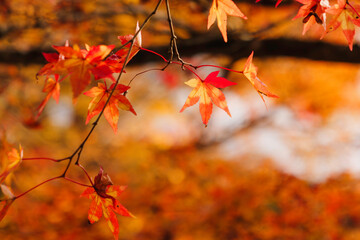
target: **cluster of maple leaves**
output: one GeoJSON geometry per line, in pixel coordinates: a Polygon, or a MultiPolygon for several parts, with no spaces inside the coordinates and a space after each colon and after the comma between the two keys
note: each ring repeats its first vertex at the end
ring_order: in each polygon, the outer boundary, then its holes
{"type": "MultiPolygon", "coordinates": [[[[335,30],[340,27],[341,27],[348,42],[349,48],[351,51],[353,48],[353,43],[355,32],[355,26],[360,26],[360,5],[350,3],[348,0],[337,0],[337,3],[330,5],[329,0],[295,0],[300,3],[303,4],[294,18],[303,18],[304,25],[302,34],[305,34],[313,25],[318,24],[323,25],[321,39],[328,33],[335,30]],[[332,15],[327,25],[327,14],[332,15]]],[[[246,17],[232,0],[213,0],[208,19],[208,28],[217,20],[218,27],[223,37],[225,42],[227,42],[227,30],[226,32],[227,15],[239,17],[246,19],[248,18],[246,17]]],[[[281,0],[277,0],[276,7],[283,1],[281,0]]],[[[260,2],[262,0],[256,0],[256,2],[260,2]]]]}
{"type": "MultiPolygon", "coordinates": [[[[45,85],[43,90],[47,95],[39,107],[37,116],[38,118],[51,96],[58,102],[60,93],[60,82],[67,78],[71,81],[74,101],[81,94],[93,79],[104,81],[83,94],[92,98],[89,105],[86,125],[95,116],[103,111],[105,117],[115,132],[117,131],[117,124],[119,117],[119,109],[129,111],[136,115],[134,108],[125,96],[130,87],[117,83],[113,74],[121,72],[124,66],[125,60],[130,48],[130,42],[132,35],[118,37],[123,45],[121,49],[115,53],[111,54],[115,46],[113,45],[86,46],[86,49],[80,49],[77,45],[71,46],[53,46],[58,53],[43,53],[48,62],[37,74],[46,76],[45,85]],[[104,79],[112,80],[112,83],[107,83],[104,79]]],[[[304,22],[303,35],[307,32],[313,24],[323,24],[323,31],[322,38],[327,33],[336,29],[341,26],[348,42],[350,50],[352,50],[355,31],[355,25],[360,26],[358,10],[360,6],[351,4],[345,0],[340,0],[330,7],[328,0],[296,0],[304,5],[299,10],[294,19],[302,17],[304,22]],[[326,14],[334,15],[330,22],[326,26],[326,14]]],[[[186,108],[195,104],[200,100],[200,112],[204,125],[207,125],[212,113],[212,104],[214,104],[231,116],[224,95],[219,89],[236,84],[217,76],[220,71],[214,71],[203,80],[195,73],[197,77],[185,83],[194,88],[180,111],[181,112],[186,108]]],[[[248,19],[232,0],[214,0],[210,9],[207,26],[209,29],[216,20],[225,42],[228,40],[226,27],[228,15],[248,19]]],[[[243,73],[253,85],[263,99],[262,95],[270,97],[277,97],[268,90],[266,86],[257,76],[257,68],[252,64],[253,53],[250,54],[243,71],[233,71],[243,73]]],[[[141,33],[138,33],[128,58],[128,62],[141,48],[141,33]]],[[[280,4],[282,0],[277,0],[276,7],[280,4]]]]}
{"type": "MultiPolygon", "coordinates": [[[[95,116],[103,111],[105,117],[115,132],[117,131],[117,125],[119,118],[119,109],[129,111],[136,115],[136,113],[130,102],[125,96],[130,87],[122,84],[118,84],[113,74],[120,73],[123,69],[125,60],[130,50],[130,42],[133,37],[132,35],[118,37],[123,45],[121,49],[114,54],[110,54],[115,45],[108,45],[91,46],[86,45],[86,49],[80,49],[76,44],[72,47],[68,46],[53,46],[59,53],[42,53],[48,62],[38,73],[39,76],[45,76],[45,85],[42,92],[48,93],[38,108],[37,118],[39,117],[45,106],[51,96],[58,102],[60,94],[60,84],[64,79],[69,79],[72,87],[74,103],[81,93],[92,98],[89,104],[86,125],[95,116]],[[90,83],[92,79],[96,80],[103,80],[98,85],[85,92],[83,92],[90,83]],[[111,81],[110,86],[106,80],[111,81]]],[[[221,72],[219,71],[211,72],[204,80],[192,70],[188,67],[185,68],[189,70],[197,77],[184,83],[193,88],[180,112],[189,107],[195,104],[200,100],[199,108],[203,123],[206,127],[212,113],[213,104],[222,109],[231,117],[224,94],[218,89],[237,84],[217,75],[221,72]]],[[[252,62],[253,56],[253,51],[245,64],[243,71],[227,70],[239,73],[243,73],[264,100],[262,95],[270,97],[277,97],[268,90],[266,85],[257,77],[257,69],[252,62]]],[[[148,50],[141,47],[141,33],[139,32],[129,55],[128,61],[140,50],[148,50]]],[[[207,65],[201,65],[194,68],[204,67],[207,65]]],[[[213,67],[224,68],[217,66],[211,66],[213,67]]],[[[166,61],[164,57],[157,53],[166,61]]]]}
{"type": "Polygon", "coordinates": [[[135,41],[130,53],[130,45],[129,40],[133,39],[133,35],[119,36],[119,39],[124,46],[114,54],[110,54],[115,46],[111,45],[88,46],[84,49],[80,49],[78,45],[71,47],[66,44],[66,46],[53,46],[58,53],[42,53],[48,62],[39,72],[37,76],[45,76],[45,85],[42,92],[48,93],[38,108],[37,118],[39,117],[51,96],[58,102],[60,94],[60,84],[64,79],[69,79],[72,87],[74,102],[90,83],[92,79],[104,81],[83,94],[93,98],[89,105],[86,123],[92,118],[97,115],[103,110],[105,117],[116,133],[119,114],[119,108],[125,110],[130,111],[136,115],[136,113],[131,104],[123,94],[131,87],[120,84],[117,84],[113,74],[121,72],[124,66],[126,58],[129,52],[128,62],[138,51],[141,44],[141,35],[139,34],[135,41]],[[112,90],[114,90],[112,96],[107,105],[106,104],[112,90]],[[106,79],[113,82],[111,85],[107,84],[106,79]]]}

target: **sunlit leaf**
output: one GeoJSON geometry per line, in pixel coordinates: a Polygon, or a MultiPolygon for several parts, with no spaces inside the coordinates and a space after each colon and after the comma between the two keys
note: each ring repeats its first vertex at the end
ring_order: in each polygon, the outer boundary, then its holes
{"type": "Polygon", "coordinates": [[[213,104],[222,109],[231,117],[226,101],[224,94],[217,88],[224,88],[228,86],[235,85],[236,83],[228,81],[227,79],[221,77],[217,77],[219,71],[216,71],[209,74],[203,82],[199,79],[192,79],[184,83],[189,86],[194,88],[188,97],[184,105],[180,111],[181,112],[187,108],[195,104],[200,100],[199,107],[202,120],[206,127],[212,113],[213,104]]]}
{"type": "MultiPolygon", "coordinates": [[[[128,99],[122,94],[127,91],[130,87],[120,84],[118,84],[115,89],[114,92],[104,110],[104,115],[107,120],[115,132],[117,131],[117,125],[119,117],[119,109],[132,112],[135,116],[136,113],[128,99]]],[[[83,94],[93,98],[90,103],[88,109],[88,113],[86,121],[86,124],[95,116],[101,112],[105,105],[109,97],[111,92],[115,85],[115,83],[108,88],[105,82],[103,83],[98,83],[98,86],[93,88],[83,94]]]]}
{"type": "Polygon", "coordinates": [[[207,28],[209,29],[213,23],[214,23],[217,18],[217,21],[218,27],[222,35],[225,42],[227,42],[227,15],[229,15],[244,18],[242,19],[247,19],[247,18],[240,10],[232,0],[213,0],[212,6],[211,6],[208,18],[207,28]]]}
{"type": "Polygon", "coordinates": [[[257,76],[257,68],[252,62],[254,52],[252,52],[248,58],[246,63],[244,69],[243,73],[250,82],[254,87],[264,102],[265,104],[265,101],[263,97],[263,95],[268,97],[277,98],[278,98],[278,96],[270,92],[267,87],[266,84],[261,81],[257,76]]]}

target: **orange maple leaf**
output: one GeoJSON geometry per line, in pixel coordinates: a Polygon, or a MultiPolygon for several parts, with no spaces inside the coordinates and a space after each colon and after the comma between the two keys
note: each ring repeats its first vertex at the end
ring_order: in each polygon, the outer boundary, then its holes
{"type": "Polygon", "coordinates": [[[57,103],[59,102],[60,92],[59,75],[56,74],[55,76],[55,80],[52,78],[48,78],[45,80],[45,84],[43,89],[42,91],[48,94],[46,96],[45,98],[40,104],[38,108],[38,112],[36,118],[34,119],[38,119],[43,110],[44,110],[45,106],[51,97],[53,97],[57,103]]]}
{"type": "Polygon", "coordinates": [[[243,18],[243,19],[247,19],[247,18],[240,10],[232,0],[213,0],[213,2],[209,12],[207,28],[209,29],[213,23],[214,23],[217,18],[217,21],[218,27],[220,31],[221,32],[225,42],[227,42],[227,15],[230,15],[243,18]]]}
{"type": "MultiPolygon", "coordinates": [[[[131,45],[130,41],[135,36],[131,35],[126,35],[124,36],[118,36],[118,38],[123,46],[120,50],[119,50],[114,54],[110,56],[106,59],[106,63],[112,68],[114,72],[120,72],[125,61],[126,57],[129,52],[130,47],[131,45]]],[[[140,31],[134,40],[134,43],[128,59],[127,63],[134,57],[141,48],[142,44],[142,36],[140,31]]],[[[136,31],[136,33],[139,29],[139,26],[137,22],[136,31]]]]}
{"type": "MultiPolygon", "coordinates": [[[[6,197],[4,198],[6,199],[1,199],[0,202],[0,221],[3,219],[7,212],[10,206],[14,200],[14,195],[11,190],[12,189],[4,184],[5,180],[8,181],[8,180],[10,176],[13,172],[20,164],[22,161],[23,152],[20,144],[19,151],[17,149],[13,148],[8,152],[7,152],[6,156],[0,156],[1,157],[1,161],[2,169],[0,173],[0,198],[6,197]]],[[[2,145],[8,145],[4,137],[2,140],[3,141],[2,145]]]]}
{"type": "Polygon", "coordinates": [[[126,186],[117,186],[113,185],[110,178],[108,174],[104,173],[101,167],[98,174],[95,178],[93,187],[87,188],[81,195],[81,197],[85,197],[92,200],[90,206],[88,213],[88,218],[91,224],[98,221],[103,215],[107,222],[110,229],[113,234],[115,239],[118,239],[119,231],[119,226],[117,218],[115,213],[128,217],[135,217],[116,199],[126,188],[126,186]]]}
{"type": "MultiPolygon", "coordinates": [[[[130,111],[136,116],[136,113],[128,99],[122,94],[131,87],[120,84],[119,83],[116,87],[114,92],[104,110],[104,115],[106,119],[109,123],[115,132],[117,131],[117,125],[119,117],[119,108],[123,110],[130,111]]],[[[98,83],[98,87],[94,87],[88,91],[83,94],[93,98],[90,103],[88,108],[88,112],[86,121],[86,125],[90,120],[90,119],[97,115],[101,112],[104,107],[106,102],[110,95],[110,93],[114,87],[115,83],[114,83],[107,89],[106,82],[102,83],[98,83]]]]}
{"type": "Polygon", "coordinates": [[[323,1],[319,0],[295,0],[297,1],[303,4],[304,4],[299,10],[297,14],[293,19],[299,18],[301,17],[305,18],[303,20],[304,25],[302,34],[304,35],[310,28],[312,26],[317,23],[318,24],[323,24],[323,25],[325,29],[325,21],[324,23],[325,15],[325,11],[327,7],[323,1]]]}
{"type": "Polygon", "coordinates": [[[263,95],[269,97],[278,98],[278,96],[270,92],[267,88],[266,84],[261,81],[257,76],[257,68],[252,62],[254,52],[252,50],[252,52],[248,58],[244,68],[243,73],[250,82],[254,87],[257,91],[260,96],[264,102],[265,104],[265,101],[263,97],[263,95]]]}
{"type": "Polygon", "coordinates": [[[338,0],[338,3],[333,5],[325,11],[330,14],[335,15],[329,24],[326,32],[323,36],[328,32],[336,30],[340,25],[348,42],[349,48],[352,52],[353,46],[353,41],[355,33],[355,25],[360,27],[360,16],[359,14],[360,6],[356,5],[352,6],[347,0],[338,0]]]}
{"type": "Polygon", "coordinates": [[[0,184],[4,182],[8,175],[12,173],[20,164],[22,162],[23,152],[21,145],[19,147],[19,152],[17,149],[13,148],[7,153],[7,155],[8,156],[2,157],[2,170],[0,173],[0,184]]]}
{"type": "Polygon", "coordinates": [[[217,77],[219,71],[216,71],[209,74],[204,81],[194,78],[184,83],[194,88],[188,97],[184,105],[180,111],[181,112],[187,108],[194,105],[200,100],[199,108],[203,123],[206,127],[210,118],[212,111],[213,103],[218,107],[222,109],[231,117],[226,101],[225,96],[218,88],[224,88],[229,86],[237,84],[226,79],[221,77],[217,77]]]}
{"type": "Polygon", "coordinates": [[[94,46],[90,47],[86,44],[86,49],[80,49],[76,44],[72,47],[64,46],[53,46],[59,53],[63,55],[65,59],[61,61],[59,61],[58,65],[61,70],[61,74],[68,74],[71,82],[73,93],[73,98],[76,99],[85,88],[89,84],[91,79],[91,75],[94,75],[95,79],[105,78],[105,77],[113,79],[112,73],[113,71],[107,66],[103,60],[111,51],[114,47],[114,45],[107,46],[105,45],[94,46]]]}

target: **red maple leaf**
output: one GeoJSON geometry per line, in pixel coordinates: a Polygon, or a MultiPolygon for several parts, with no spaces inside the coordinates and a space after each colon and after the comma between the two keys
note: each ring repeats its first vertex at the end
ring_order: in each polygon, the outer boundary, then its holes
{"type": "Polygon", "coordinates": [[[119,231],[119,226],[117,218],[115,213],[128,217],[134,217],[116,198],[120,196],[122,192],[126,189],[126,186],[114,186],[108,174],[104,173],[102,168],[100,168],[99,174],[95,177],[93,186],[86,189],[81,195],[81,197],[85,197],[91,200],[90,207],[88,213],[88,218],[91,224],[98,221],[103,215],[107,222],[110,229],[115,239],[118,239],[119,231]]]}
{"type": "MultiPolygon", "coordinates": [[[[45,98],[41,103],[38,108],[38,112],[34,119],[29,119],[29,123],[36,122],[50,98],[52,96],[58,104],[60,93],[60,83],[63,79],[58,75],[64,71],[58,63],[64,60],[65,58],[64,54],[52,53],[42,53],[45,58],[48,62],[37,74],[38,77],[42,75],[46,76],[45,80],[45,84],[43,90],[47,94],[45,98]]],[[[68,48],[69,44],[67,40],[64,46],[68,48]]]]}
{"type": "MultiPolygon", "coordinates": [[[[131,40],[132,40],[134,36],[132,35],[126,35],[124,36],[118,36],[118,38],[123,46],[114,54],[113,54],[106,59],[106,63],[112,68],[114,72],[120,72],[122,68],[131,45],[131,40]]],[[[134,57],[141,48],[142,42],[142,36],[140,31],[134,40],[134,43],[127,61],[127,63],[134,57]]],[[[138,23],[136,27],[136,33],[139,29],[138,23]]]]}
{"type": "Polygon", "coordinates": [[[257,76],[257,68],[252,62],[254,52],[252,52],[248,58],[244,68],[243,73],[250,82],[254,87],[257,91],[264,102],[265,104],[265,101],[263,97],[263,95],[269,97],[278,98],[278,96],[270,92],[267,88],[266,84],[261,81],[257,76]]]}
{"type": "MultiPolygon", "coordinates": [[[[115,132],[117,131],[117,125],[119,117],[119,109],[129,111],[136,115],[136,113],[128,99],[122,94],[131,87],[120,84],[118,84],[115,89],[114,92],[104,110],[104,115],[106,119],[109,123],[115,132]]],[[[90,103],[88,108],[88,112],[87,116],[86,125],[92,118],[100,113],[104,107],[106,102],[109,97],[111,92],[115,85],[114,82],[108,89],[106,83],[106,82],[102,83],[98,83],[98,86],[92,88],[88,91],[83,94],[93,98],[90,103]]]]}
{"type": "Polygon", "coordinates": [[[50,75],[54,74],[54,69],[60,58],[58,53],[42,53],[44,57],[48,62],[45,66],[41,68],[37,75],[50,75]]]}
{"type": "MultiPolygon", "coordinates": [[[[42,53],[44,57],[48,62],[45,66],[41,68],[39,72],[38,71],[37,76],[40,75],[45,75],[48,77],[51,75],[57,75],[58,72],[62,70],[58,68],[58,62],[64,60],[65,58],[62,54],[54,53],[42,53]]],[[[69,46],[69,42],[67,41],[66,40],[65,47],[67,47],[69,46]]]]}
{"type": "Polygon", "coordinates": [[[111,51],[114,47],[114,45],[107,46],[105,45],[94,46],[90,47],[86,44],[86,49],[80,49],[76,44],[72,47],[64,46],[53,46],[59,53],[63,55],[65,59],[57,63],[60,74],[64,74],[69,76],[72,87],[73,93],[73,98],[76,99],[79,95],[89,84],[91,79],[91,75],[93,75],[95,79],[105,78],[105,77],[113,79],[112,71],[103,60],[111,51]]]}
{"type": "Polygon", "coordinates": [[[184,83],[189,86],[194,88],[188,97],[184,105],[180,111],[181,112],[187,108],[194,105],[200,100],[199,108],[203,123],[206,127],[212,113],[213,102],[217,107],[222,109],[231,117],[226,101],[225,96],[218,88],[224,88],[229,86],[237,84],[222,77],[217,77],[219,71],[214,71],[208,75],[204,81],[196,78],[190,80],[184,83]]]}
{"type": "Polygon", "coordinates": [[[227,42],[227,15],[230,15],[243,18],[243,19],[247,19],[247,18],[240,10],[232,0],[213,0],[213,2],[209,12],[207,28],[209,29],[213,23],[214,23],[217,18],[217,21],[218,27],[220,31],[221,32],[225,42],[227,42]]]}

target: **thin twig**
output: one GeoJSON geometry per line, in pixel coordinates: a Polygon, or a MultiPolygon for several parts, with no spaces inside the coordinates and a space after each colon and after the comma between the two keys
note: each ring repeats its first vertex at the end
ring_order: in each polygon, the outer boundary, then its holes
{"type": "Polygon", "coordinates": [[[79,167],[83,170],[86,175],[92,186],[94,185],[92,179],[91,178],[83,166],[79,163],[77,163],[78,167],[79,167]]]}
{"type": "Polygon", "coordinates": [[[69,181],[78,185],[88,187],[92,187],[92,185],[84,184],[71,179],[66,177],[63,178],[68,181],[69,181]]]}
{"type": "Polygon", "coordinates": [[[24,192],[18,195],[13,198],[14,200],[19,198],[30,192],[40,186],[46,183],[56,179],[63,178],[63,176],[59,176],[52,178],[45,180],[47,181],[42,182],[39,184],[38,184],[24,192]]]}
{"type": "Polygon", "coordinates": [[[192,70],[189,66],[194,67],[194,66],[188,63],[182,62],[171,61],[166,59],[165,57],[160,54],[153,51],[145,48],[142,48],[140,49],[154,54],[162,58],[167,64],[161,69],[159,70],[164,71],[169,65],[170,64],[176,64],[181,65],[182,68],[185,69],[189,70],[191,72],[201,80],[203,79],[197,74],[197,73],[192,70]]]}
{"type": "Polygon", "coordinates": [[[178,49],[177,44],[177,37],[175,34],[172,17],[171,14],[170,9],[169,0],[165,0],[169,26],[171,34],[170,47],[170,58],[168,64],[169,64],[172,62],[174,53],[174,51],[177,58],[177,60],[182,63],[182,67],[184,70],[184,65],[189,65],[181,59],[178,49]]]}
{"type": "MultiPolygon", "coordinates": [[[[164,71],[164,69],[162,68],[151,68],[153,69],[148,69],[138,73],[134,75],[134,77],[129,81],[128,86],[131,84],[134,79],[140,75],[144,74],[151,71],[164,71]]],[[[128,92],[126,90],[126,92],[124,94],[128,92]]]]}

